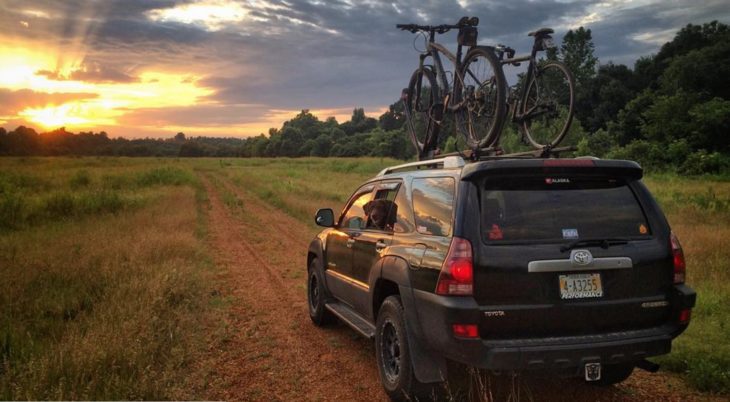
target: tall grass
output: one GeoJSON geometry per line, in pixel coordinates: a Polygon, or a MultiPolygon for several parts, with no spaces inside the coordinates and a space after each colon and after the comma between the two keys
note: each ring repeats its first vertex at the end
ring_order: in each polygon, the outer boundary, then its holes
{"type": "Polygon", "coordinates": [[[110,158],[110,167],[98,161],[47,158],[21,164],[18,159],[0,159],[1,182],[0,203],[4,230],[0,233],[0,399],[149,399],[200,398],[193,386],[196,381],[191,375],[207,335],[202,328],[216,315],[212,293],[214,270],[206,254],[205,235],[206,196],[188,166],[158,167],[154,160],[122,161],[110,158]],[[106,187],[104,177],[113,177],[125,185],[115,188],[106,187]],[[6,218],[18,215],[10,226],[6,218]]]}
{"type": "Polygon", "coordinates": [[[710,178],[692,179],[669,175],[651,176],[645,180],[665,212],[674,232],[678,235],[683,247],[687,263],[687,283],[698,292],[698,298],[688,330],[674,342],[672,353],[657,359],[666,369],[685,374],[689,382],[699,390],[726,393],[730,393],[730,312],[730,272],[727,265],[730,260],[730,249],[728,242],[730,235],[730,182],[710,178]]]}

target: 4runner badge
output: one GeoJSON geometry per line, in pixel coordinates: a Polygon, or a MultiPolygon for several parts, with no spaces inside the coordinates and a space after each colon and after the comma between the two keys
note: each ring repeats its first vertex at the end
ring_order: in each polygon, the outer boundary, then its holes
{"type": "Polygon", "coordinates": [[[573,250],[571,253],[571,261],[573,265],[583,266],[590,265],[593,261],[593,257],[589,250],[573,250]]]}

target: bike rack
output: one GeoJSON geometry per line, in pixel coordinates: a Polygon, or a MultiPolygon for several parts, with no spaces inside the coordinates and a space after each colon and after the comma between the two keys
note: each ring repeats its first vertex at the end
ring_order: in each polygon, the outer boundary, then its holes
{"type": "Polygon", "coordinates": [[[460,156],[466,161],[470,161],[474,162],[478,161],[499,159],[532,158],[559,158],[561,152],[567,152],[576,151],[578,147],[572,146],[565,146],[563,147],[536,149],[535,150],[504,154],[501,148],[497,147],[492,147],[480,149],[475,156],[473,151],[469,150],[461,152],[454,152],[436,155],[435,158],[443,158],[453,156],[460,156]]]}

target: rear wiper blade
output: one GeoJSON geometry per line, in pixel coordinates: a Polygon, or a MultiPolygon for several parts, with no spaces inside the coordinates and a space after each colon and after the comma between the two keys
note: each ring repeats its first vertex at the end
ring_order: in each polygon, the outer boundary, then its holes
{"type": "Polygon", "coordinates": [[[576,240],[563,245],[560,247],[560,251],[564,252],[580,246],[599,246],[602,248],[606,249],[613,245],[626,244],[628,243],[629,239],[625,238],[602,238],[598,239],[588,239],[576,240]]]}

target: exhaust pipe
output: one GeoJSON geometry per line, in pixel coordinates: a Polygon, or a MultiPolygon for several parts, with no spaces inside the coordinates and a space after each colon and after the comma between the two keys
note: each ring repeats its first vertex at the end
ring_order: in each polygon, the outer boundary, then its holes
{"type": "Polygon", "coordinates": [[[642,360],[641,360],[636,363],[636,367],[651,373],[656,373],[659,369],[660,368],[659,364],[654,363],[645,359],[644,359],[642,360]]]}

